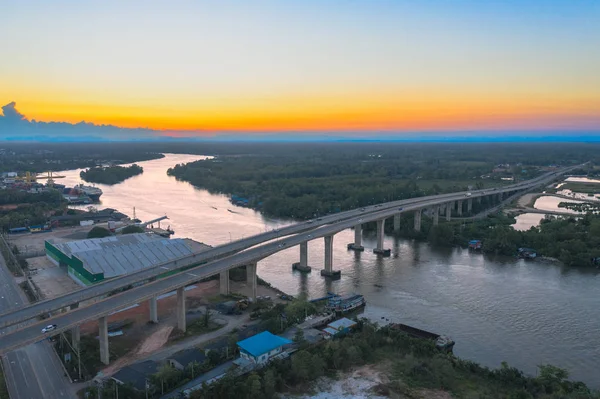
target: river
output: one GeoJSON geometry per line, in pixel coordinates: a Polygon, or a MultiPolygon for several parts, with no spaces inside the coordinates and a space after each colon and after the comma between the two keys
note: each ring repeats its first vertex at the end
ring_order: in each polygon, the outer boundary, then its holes
{"type": "MultiPolygon", "coordinates": [[[[568,369],[574,379],[582,380],[591,386],[600,387],[600,299],[598,295],[599,274],[595,272],[565,269],[558,265],[503,258],[493,258],[459,249],[435,249],[424,243],[386,237],[385,246],[392,249],[392,257],[379,258],[369,251],[375,247],[375,236],[364,236],[363,244],[367,249],[363,254],[346,250],[346,244],[353,241],[353,231],[347,229],[334,237],[334,266],[342,272],[341,280],[331,282],[320,276],[324,252],[323,239],[309,242],[309,263],[315,270],[307,275],[291,271],[291,264],[299,260],[299,248],[289,248],[258,263],[258,274],[278,288],[293,295],[305,291],[312,297],[321,296],[328,291],[343,293],[357,292],[365,295],[368,304],[364,311],[366,316],[379,321],[382,317],[451,336],[456,340],[455,354],[491,367],[499,367],[502,361],[535,375],[536,365],[549,363],[568,369]]],[[[205,157],[167,153],[165,158],[137,163],[144,167],[144,173],[113,186],[98,185],[104,191],[99,208],[111,207],[132,216],[134,206],[138,219],[146,220],[167,214],[176,237],[188,237],[214,246],[291,223],[287,221],[269,219],[252,210],[231,205],[227,196],[209,193],[166,175],[166,170],[178,163],[184,163],[205,157]]],[[[79,170],[59,172],[66,177],[61,183],[71,185],[79,183],[79,170]]]]}

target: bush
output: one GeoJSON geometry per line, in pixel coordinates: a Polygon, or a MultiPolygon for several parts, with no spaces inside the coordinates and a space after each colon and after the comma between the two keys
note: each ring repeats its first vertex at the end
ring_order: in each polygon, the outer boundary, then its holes
{"type": "Polygon", "coordinates": [[[139,226],[135,225],[130,225],[121,230],[122,234],[126,234],[143,233],[144,231],[144,229],[139,226]]]}
{"type": "Polygon", "coordinates": [[[107,229],[102,227],[96,226],[91,229],[88,233],[87,238],[101,238],[105,237],[110,236],[112,235],[110,231],[107,229]]]}

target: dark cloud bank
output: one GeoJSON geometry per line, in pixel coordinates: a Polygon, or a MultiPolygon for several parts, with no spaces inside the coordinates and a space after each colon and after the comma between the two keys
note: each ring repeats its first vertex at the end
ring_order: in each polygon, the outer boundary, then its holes
{"type": "Polygon", "coordinates": [[[600,142],[600,132],[471,132],[434,132],[404,133],[399,134],[376,132],[348,132],[333,134],[327,132],[319,133],[294,132],[268,133],[219,132],[217,135],[197,132],[175,132],[177,137],[170,137],[167,132],[145,128],[124,128],[111,125],[98,125],[84,121],[73,124],[65,122],[41,122],[34,120],[29,120],[17,110],[15,101],[1,107],[3,115],[0,115],[0,141],[73,142],[128,141],[293,141],[333,141],[356,142],[379,141],[412,142],[507,142],[526,141],[543,142],[600,142]]]}

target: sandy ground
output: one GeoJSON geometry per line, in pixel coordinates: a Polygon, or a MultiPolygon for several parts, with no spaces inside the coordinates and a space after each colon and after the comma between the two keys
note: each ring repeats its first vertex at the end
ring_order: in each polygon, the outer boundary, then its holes
{"type": "Polygon", "coordinates": [[[528,193],[519,198],[517,202],[519,207],[523,207],[523,208],[531,206],[529,204],[533,202],[535,198],[541,195],[542,194],[536,193],[528,193]]]}
{"type": "Polygon", "coordinates": [[[37,269],[32,276],[33,281],[40,290],[46,299],[50,299],[73,291],[82,288],[68,276],[66,268],[60,268],[53,263],[45,256],[26,259],[30,270],[37,269]]]}
{"type": "Polygon", "coordinates": [[[50,232],[34,234],[29,233],[23,234],[11,235],[9,238],[10,242],[18,247],[21,252],[25,253],[29,251],[40,251],[44,250],[44,242],[51,239],[55,242],[60,243],[77,239],[85,239],[92,227],[99,226],[106,227],[106,223],[91,226],[59,227],[50,232]]]}
{"type": "Polygon", "coordinates": [[[174,326],[163,326],[157,331],[148,337],[141,345],[137,352],[138,355],[143,355],[152,353],[156,351],[166,344],[168,340],[169,336],[174,328],[174,326]]]}

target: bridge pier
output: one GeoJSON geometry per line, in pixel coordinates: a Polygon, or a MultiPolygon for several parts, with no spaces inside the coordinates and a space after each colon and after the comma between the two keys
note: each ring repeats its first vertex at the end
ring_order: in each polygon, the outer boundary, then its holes
{"type": "Polygon", "coordinates": [[[80,340],[80,326],[76,326],[71,329],[71,333],[72,343],[73,348],[78,351],[79,350],[80,340]]]}
{"type": "Polygon", "coordinates": [[[433,225],[436,226],[439,224],[439,220],[440,208],[441,207],[437,206],[433,208],[433,225]]]}
{"type": "Polygon", "coordinates": [[[393,231],[397,234],[400,230],[401,214],[395,214],[393,218],[393,231]]]}
{"type": "Polygon", "coordinates": [[[416,231],[420,231],[421,229],[421,225],[422,209],[419,209],[415,211],[414,218],[414,230],[416,231]]]}
{"type": "Polygon", "coordinates": [[[457,206],[457,214],[458,216],[462,216],[463,202],[462,200],[459,200],[456,202],[457,206]]]}
{"type": "Polygon", "coordinates": [[[451,215],[452,211],[453,203],[447,203],[446,206],[445,214],[446,218],[446,221],[450,221],[451,219],[451,215]]]}
{"type": "Polygon", "coordinates": [[[338,270],[333,270],[333,235],[324,237],[325,243],[324,269],[321,270],[321,275],[326,277],[337,278],[341,277],[341,272],[338,270]]]}
{"type": "Polygon", "coordinates": [[[308,242],[304,242],[300,244],[300,261],[293,264],[292,265],[292,269],[294,270],[298,270],[302,272],[309,272],[311,271],[311,267],[307,265],[308,251],[308,242]]]}
{"type": "Polygon", "coordinates": [[[107,316],[99,318],[99,333],[100,355],[100,359],[103,364],[108,365],[109,363],[109,350],[108,333],[108,329],[107,316]]]}
{"type": "Polygon", "coordinates": [[[255,262],[250,264],[246,265],[246,275],[247,285],[249,282],[251,289],[251,297],[253,301],[256,301],[257,293],[257,273],[256,275],[257,263],[255,262]]]}
{"type": "Polygon", "coordinates": [[[185,292],[185,287],[181,287],[177,289],[177,307],[176,311],[177,315],[177,326],[180,331],[185,332],[186,330],[186,315],[185,292]]]}
{"type": "Polygon", "coordinates": [[[149,303],[150,321],[154,323],[158,323],[157,303],[157,297],[155,296],[151,298],[150,297],[149,303]]]}
{"type": "Polygon", "coordinates": [[[382,246],[384,246],[384,233],[385,219],[381,219],[383,220],[377,220],[377,247],[372,251],[376,254],[383,256],[390,256],[391,252],[391,250],[390,249],[386,249],[382,246]]]}
{"type": "Polygon", "coordinates": [[[360,251],[364,251],[364,246],[362,246],[362,226],[363,225],[359,224],[354,226],[354,242],[347,245],[347,248],[350,250],[360,251]]]}
{"type": "Polygon", "coordinates": [[[469,214],[472,210],[472,198],[469,198],[467,201],[467,211],[469,214]]]}
{"type": "Polygon", "coordinates": [[[221,295],[229,295],[230,291],[229,269],[224,271],[220,272],[219,277],[219,290],[221,295]]]}

